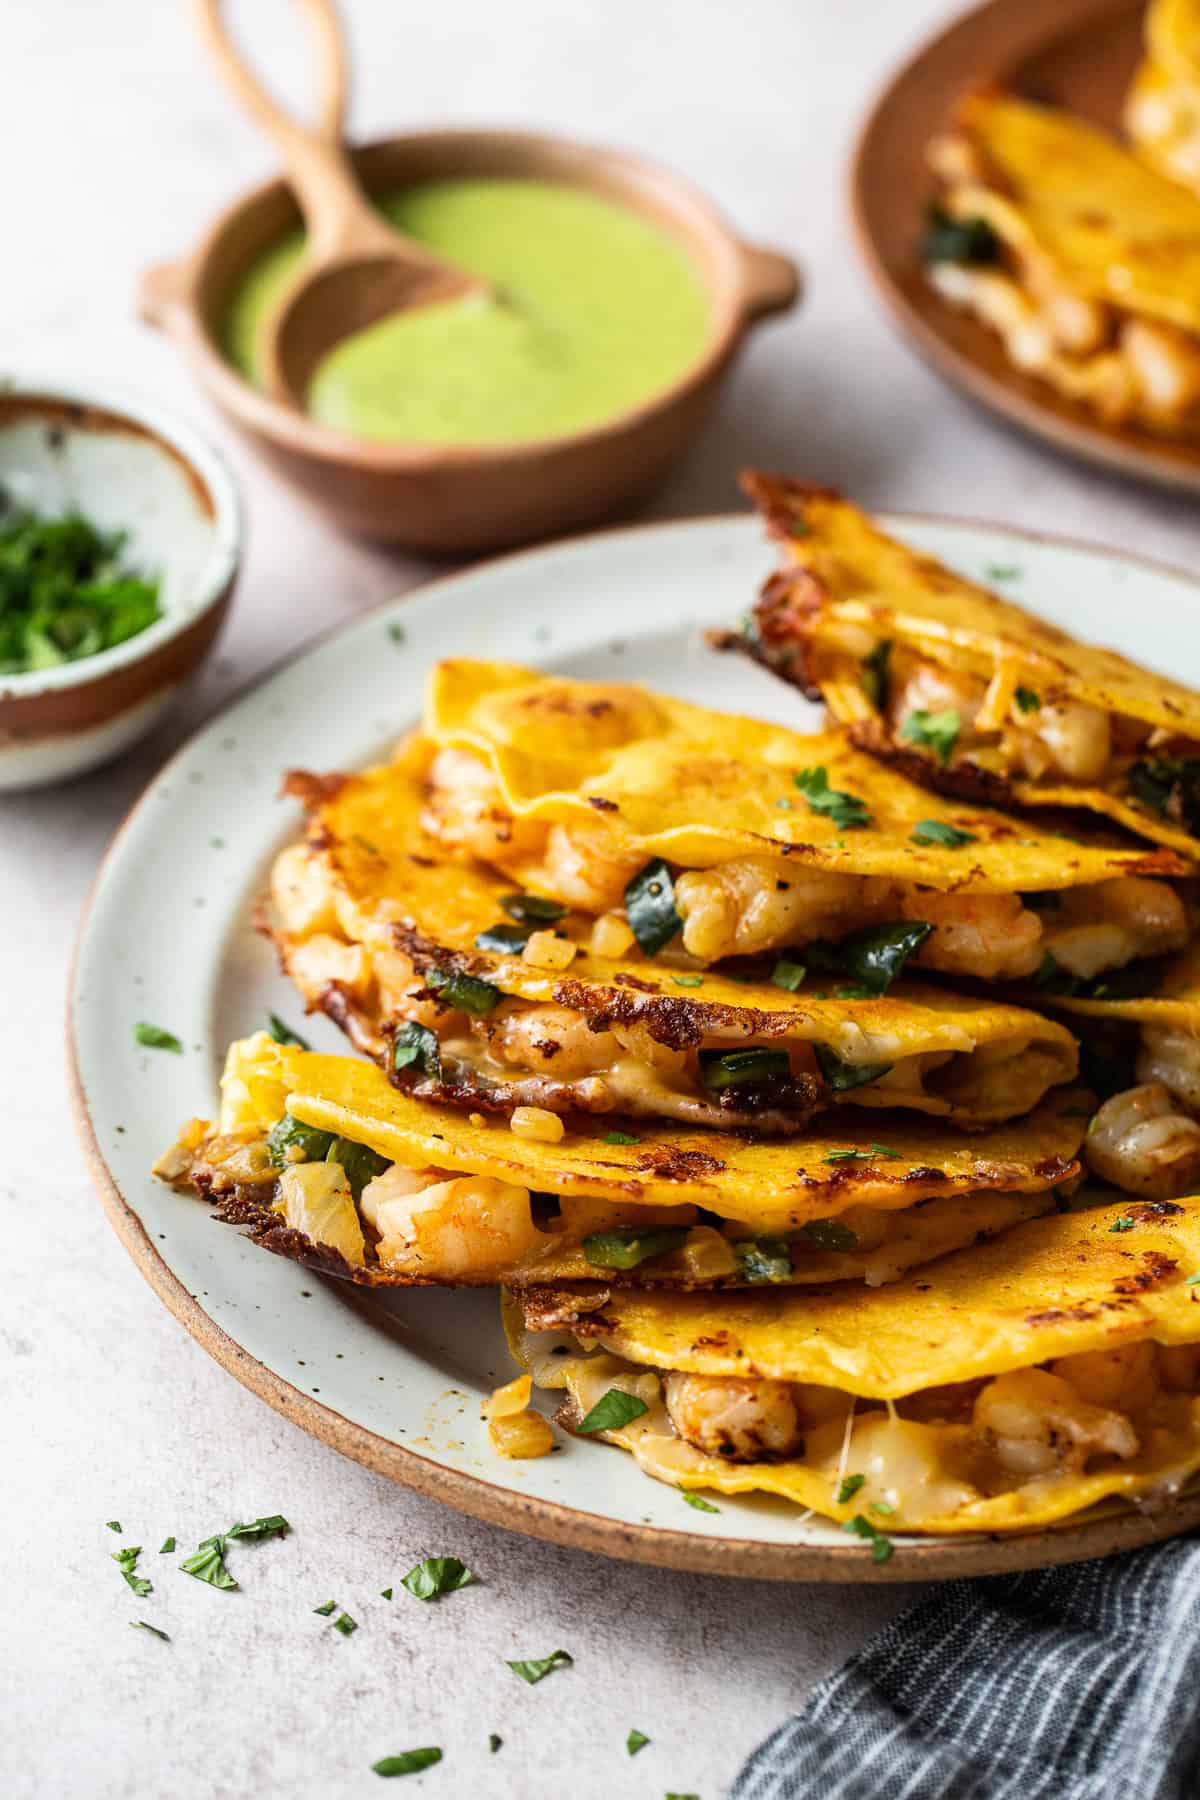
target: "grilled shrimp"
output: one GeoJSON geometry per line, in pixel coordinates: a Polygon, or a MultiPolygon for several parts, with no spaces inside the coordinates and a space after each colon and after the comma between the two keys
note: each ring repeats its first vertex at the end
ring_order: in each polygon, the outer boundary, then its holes
{"type": "Polygon", "coordinates": [[[364,1188],[359,1205],[364,1218],[380,1233],[378,1256],[384,1266],[449,1281],[468,1275],[498,1277],[547,1241],[533,1223],[528,1190],[482,1176],[453,1177],[435,1170],[415,1172],[396,1163],[364,1188]]]}
{"type": "Polygon", "coordinates": [[[540,822],[515,820],[504,804],[495,774],[471,753],[455,749],[443,749],[435,756],[429,770],[429,798],[421,820],[423,828],[453,849],[463,851],[486,861],[501,863],[536,856],[541,848],[546,830],[540,822]]]}
{"type": "Polygon", "coordinates": [[[590,1032],[584,1015],[555,1005],[523,1007],[503,1013],[487,1031],[490,1053],[502,1062],[520,1069],[547,1070],[565,1080],[586,1076],[611,1065],[619,1054],[617,1039],[610,1031],[590,1032]]]}
{"type": "Polygon", "coordinates": [[[678,1434],[706,1455],[751,1462],[783,1457],[796,1451],[803,1441],[802,1421],[792,1385],[776,1380],[712,1377],[673,1372],[666,1375],[664,1385],[667,1410],[678,1434]]]}
{"type": "Polygon", "coordinates": [[[551,824],[545,843],[544,864],[548,889],[569,905],[590,913],[601,913],[623,905],[625,889],[631,878],[645,865],[646,857],[639,852],[622,852],[612,833],[598,817],[596,821],[551,824]]]}
{"type": "Polygon", "coordinates": [[[1049,771],[1062,775],[1070,781],[1087,782],[1099,780],[1107,771],[1112,751],[1111,715],[1101,709],[1075,701],[1047,702],[1023,717],[1021,728],[1011,732],[1017,765],[1036,779],[1049,771]]]}
{"type": "Polygon", "coordinates": [[[1149,1339],[1108,1349],[1074,1354],[1056,1359],[1049,1364],[1050,1372],[1068,1381],[1077,1394],[1090,1404],[1128,1414],[1146,1411],[1160,1390],[1158,1347],[1149,1339]]]}
{"type": "Polygon", "coordinates": [[[321,861],[312,855],[307,844],[299,843],[285,848],[276,858],[272,868],[270,883],[272,901],[284,930],[294,936],[307,936],[315,932],[329,932],[337,929],[335,901],[328,874],[321,861]]]}
{"type": "Polygon", "coordinates": [[[1156,1026],[1147,1024],[1142,1027],[1141,1045],[1136,1064],[1138,1081],[1161,1083],[1189,1112],[1200,1113],[1200,1038],[1175,1026],[1156,1026]]]}
{"type": "Polygon", "coordinates": [[[1142,877],[1123,877],[1061,893],[1057,910],[1046,915],[1043,946],[1068,973],[1086,979],[1139,958],[1181,950],[1189,938],[1186,913],[1182,897],[1165,881],[1142,877]]]}
{"type": "Polygon", "coordinates": [[[1200,1125],[1179,1110],[1164,1084],[1152,1081],[1114,1095],[1101,1106],[1091,1122],[1084,1148],[1089,1167],[1099,1178],[1147,1199],[1170,1199],[1192,1191],[1200,1182],[1200,1125]]]}
{"type": "Polygon", "coordinates": [[[934,925],[933,933],[921,946],[913,960],[918,965],[986,980],[1019,979],[1034,974],[1042,961],[1042,920],[1015,895],[989,894],[972,895],[913,890],[904,895],[901,904],[902,916],[934,925]]]}
{"type": "Polygon", "coordinates": [[[1062,1471],[1082,1472],[1091,1456],[1114,1456],[1124,1461],[1136,1455],[1140,1444],[1132,1424],[1122,1412],[1089,1402],[1064,1377],[1036,1367],[1009,1372],[988,1383],[980,1392],[973,1411],[973,1430],[1004,1471],[1023,1479],[1032,1479],[1062,1471]]]}
{"type": "Polygon", "coordinates": [[[869,922],[887,908],[891,891],[885,884],[860,877],[790,866],[773,857],[746,857],[681,875],[675,882],[675,904],[684,921],[683,946],[688,953],[708,963],[730,955],[745,955],[826,936],[841,936],[869,922]]]}

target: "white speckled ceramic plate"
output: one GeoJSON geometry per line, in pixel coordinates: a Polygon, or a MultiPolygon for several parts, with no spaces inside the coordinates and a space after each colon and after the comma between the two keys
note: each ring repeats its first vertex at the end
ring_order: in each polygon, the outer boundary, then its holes
{"type": "MultiPolygon", "coordinates": [[[[375,1469],[497,1523],[594,1550],[705,1571],[791,1578],[857,1580],[953,1575],[1066,1560],[1138,1543],[1200,1521],[1196,1499],[1156,1515],[1127,1513],[1025,1538],[906,1542],[881,1566],[846,1536],[769,1499],[721,1500],[718,1514],[698,1513],[611,1447],[574,1440],[538,1462],[504,1462],[490,1453],[478,1402],[511,1372],[493,1293],[430,1290],[368,1295],[271,1256],[149,1176],[149,1165],[189,1115],[211,1113],[223,1048],[276,1012],[300,1024],[298,1004],[249,921],[272,855],[301,823],[295,804],[277,800],[282,769],[355,767],[379,758],[418,715],[427,667],[446,653],[524,660],[584,677],[637,678],[692,700],[811,726],[817,712],[755,666],[707,649],[702,628],[735,620],[774,561],[755,520],[738,516],[602,534],[484,564],[389,605],[315,645],[233,704],[170,762],[127,820],[104,864],[80,933],[71,1002],[76,1112],[112,1223],[161,1298],[228,1370],[298,1424],[375,1469]],[[182,1056],[137,1047],[133,1027],[145,1019],[179,1035],[182,1056]]],[[[971,575],[989,578],[1063,625],[1166,669],[1200,668],[1200,589],[1182,574],[1109,553],[978,525],[909,519],[893,521],[904,536],[971,575]]],[[[318,1018],[305,1028],[319,1047],[345,1048],[331,1024],[318,1018]]]]}

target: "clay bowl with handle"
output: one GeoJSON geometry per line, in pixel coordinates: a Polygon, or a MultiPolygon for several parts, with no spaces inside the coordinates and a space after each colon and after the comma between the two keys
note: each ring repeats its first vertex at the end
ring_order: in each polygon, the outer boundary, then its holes
{"type": "MultiPolygon", "coordinates": [[[[138,297],[142,316],[174,337],[211,398],[290,484],[340,527],[355,535],[436,553],[460,554],[507,547],[604,521],[647,494],[688,446],[712,405],[719,383],[751,325],[794,306],[800,291],[799,271],[788,256],[742,243],[702,195],[674,175],[631,155],[532,133],[453,129],[403,134],[343,152],[345,78],[341,42],[327,0],[306,0],[321,51],[323,95],[318,126],[303,135],[321,140],[328,156],[341,158],[368,197],[436,179],[501,177],[572,184],[641,213],[678,241],[692,259],[708,297],[708,332],[700,352],[679,378],[635,407],[579,433],[500,445],[391,443],[359,439],[315,423],[289,397],[296,374],[311,370],[314,340],[326,348],[333,337],[321,269],[312,268],[313,249],[339,257],[345,240],[310,246],[298,279],[307,280],[309,305],[292,356],[278,358],[274,391],[264,392],[245,380],[222,352],[222,324],[237,281],[257,256],[300,222],[302,209],[291,181],[279,179],[251,191],[220,215],[190,255],[147,271],[138,297]]],[[[262,124],[268,101],[243,65],[234,79],[225,58],[236,56],[222,33],[208,31],[211,46],[219,35],[223,72],[262,124]]],[[[354,307],[375,305],[370,291],[357,297],[343,259],[333,285],[350,298],[347,331],[363,322],[354,307]]],[[[279,351],[286,346],[282,331],[294,288],[273,321],[279,351]]]]}

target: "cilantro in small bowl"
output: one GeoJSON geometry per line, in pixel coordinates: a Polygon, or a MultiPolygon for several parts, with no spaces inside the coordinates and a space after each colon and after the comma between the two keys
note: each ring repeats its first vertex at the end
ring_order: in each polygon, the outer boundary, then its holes
{"type": "Polygon", "coordinates": [[[237,488],[223,461],[198,435],[151,404],[131,403],[99,382],[50,382],[0,372],[0,790],[36,787],[74,776],[117,756],[157,724],[215,641],[234,587],[242,549],[242,516],[237,488]]]}
{"type": "Polygon", "coordinates": [[[54,517],[18,505],[0,488],[0,674],[11,675],[52,668],[106,651],[145,630],[162,616],[159,577],[149,577],[127,556],[127,532],[103,530],[77,511],[54,517]]]}

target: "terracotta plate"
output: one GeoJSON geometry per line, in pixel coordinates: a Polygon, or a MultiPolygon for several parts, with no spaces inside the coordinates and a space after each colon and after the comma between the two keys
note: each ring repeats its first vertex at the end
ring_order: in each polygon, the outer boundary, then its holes
{"type": "Polygon", "coordinates": [[[997,335],[942,302],[925,281],[917,253],[931,184],[925,160],[928,139],[947,118],[963,89],[982,80],[998,81],[1028,98],[1062,106],[1110,129],[1118,128],[1122,102],[1141,49],[1143,4],[1132,0],[989,0],[931,42],[894,77],[874,106],[861,135],[852,166],[851,194],[858,240],[874,283],[903,335],[936,372],[1003,417],[1064,450],[1160,484],[1200,491],[1200,447],[1164,439],[1133,428],[1106,426],[1035,379],[1010,367],[997,335]]]}
{"type": "MultiPolygon", "coordinates": [[[[372,1468],[498,1524],[608,1554],[698,1570],[765,1577],[864,1581],[957,1575],[1085,1557],[1200,1523],[1200,1501],[1013,1540],[905,1541],[888,1564],[874,1565],[865,1547],[777,1502],[721,1499],[714,1515],[685,1506],[678,1492],[641,1476],[629,1456],[601,1444],[573,1441],[540,1462],[505,1462],[491,1454],[479,1416],[479,1399],[511,1374],[494,1292],[422,1292],[370,1297],[264,1253],[147,1174],[183,1119],[213,1108],[222,1047],[277,1014],[301,1026],[298,1004],[249,921],[272,854],[299,826],[297,807],[277,799],[282,769],[353,767],[381,757],[418,714],[427,667],[448,651],[529,661],[580,676],[639,678],[693,700],[811,725],[816,712],[759,669],[706,649],[701,628],[734,620],[773,561],[756,521],[741,516],[604,534],[479,566],[375,612],[308,649],[229,707],[166,766],[125,823],[103,866],[81,928],[70,1002],[75,1101],[81,1135],[113,1226],[161,1299],[227,1370],[297,1424],[372,1468]],[[179,1035],[184,1054],[138,1048],[133,1032],[145,1020],[179,1035]]],[[[1186,577],[1126,558],[972,524],[903,520],[902,533],[975,577],[999,568],[1008,587],[1057,619],[1168,667],[1200,656],[1200,592],[1186,577]]],[[[317,1046],[342,1048],[333,1026],[319,1018],[302,1027],[317,1046]]]]}

